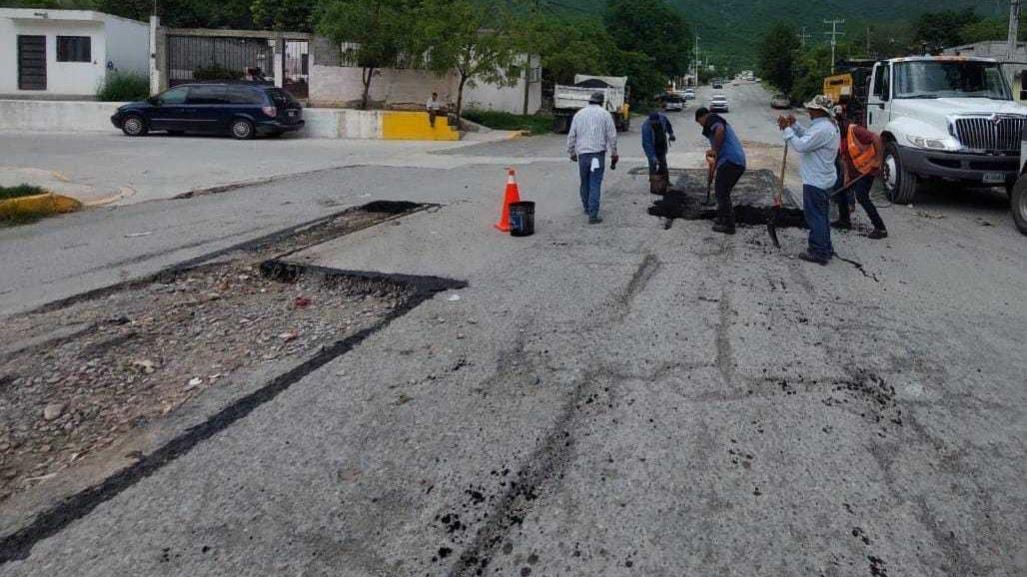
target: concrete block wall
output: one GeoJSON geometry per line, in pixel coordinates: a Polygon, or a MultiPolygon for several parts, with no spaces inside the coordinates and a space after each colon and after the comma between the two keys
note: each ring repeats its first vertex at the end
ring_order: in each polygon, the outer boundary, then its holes
{"type": "MultiPolygon", "coordinates": [[[[392,111],[369,111],[346,109],[305,108],[303,112],[306,125],[301,135],[306,137],[333,139],[397,139],[420,140],[458,140],[460,134],[447,127],[445,117],[438,118],[434,129],[427,130],[427,115],[423,113],[392,111]]],[[[0,100],[0,130],[43,132],[114,132],[118,130],[110,123],[110,117],[122,103],[113,103],[82,101],[0,100]]]]}

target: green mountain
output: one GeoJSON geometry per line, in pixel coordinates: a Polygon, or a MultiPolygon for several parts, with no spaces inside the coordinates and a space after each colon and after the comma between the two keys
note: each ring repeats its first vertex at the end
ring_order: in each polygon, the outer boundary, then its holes
{"type": "MultiPolygon", "coordinates": [[[[765,30],[775,21],[787,21],[800,30],[804,27],[809,35],[808,42],[827,43],[829,38],[825,33],[832,28],[823,20],[838,19],[847,21],[837,29],[846,33],[837,40],[862,46],[866,43],[867,25],[871,26],[871,36],[895,33],[926,11],[974,8],[979,15],[988,17],[1008,14],[1010,0],[933,0],[929,3],[910,0],[667,0],[683,13],[700,37],[700,50],[708,54],[712,63],[750,69],[755,62],[755,49],[765,30]]],[[[576,13],[589,12],[601,15],[606,0],[560,0],[549,3],[555,9],[573,9],[576,13]]]]}

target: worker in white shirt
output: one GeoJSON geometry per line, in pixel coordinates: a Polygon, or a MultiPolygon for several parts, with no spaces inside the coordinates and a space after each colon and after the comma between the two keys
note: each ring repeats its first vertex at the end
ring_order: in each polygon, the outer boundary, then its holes
{"type": "Polygon", "coordinates": [[[571,160],[578,162],[580,181],[580,195],[583,208],[589,219],[589,224],[597,224],[602,222],[599,212],[602,180],[604,173],[605,156],[608,150],[611,156],[611,169],[614,169],[618,160],[616,127],[611,114],[603,106],[605,98],[603,92],[596,92],[591,95],[588,105],[576,112],[572,120],[567,139],[567,147],[571,160]]]}
{"type": "Polygon", "coordinates": [[[835,162],[838,154],[839,129],[832,119],[834,103],[828,96],[819,95],[804,105],[812,121],[809,127],[802,127],[792,115],[778,117],[778,124],[785,140],[800,156],[800,174],[803,184],[803,211],[809,230],[808,250],[798,255],[800,259],[822,265],[828,264],[834,254],[830,237],[829,214],[829,199],[837,178],[835,162]]]}

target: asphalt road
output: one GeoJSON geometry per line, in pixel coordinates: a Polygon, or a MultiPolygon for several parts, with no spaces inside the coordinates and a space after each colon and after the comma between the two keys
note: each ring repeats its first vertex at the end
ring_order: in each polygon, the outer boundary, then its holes
{"type": "MultiPolygon", "coordinates": [[[[914,207],[882,207],[892,237],[876,242],[851,232],[834,236],[840,259],[823,268],[791,258],[805,246],[802,230],[782,230],[783,251],[769,248],[763,228],[744,228],[733,238],[712,234],[706,221],[678,221],[669,229],[645,211],[650,201],[645,178],[627,173],[639,160],[637,135],[623,139],[624,168],[607,174],[602,225],[588,227],[579,211],[573,165],[562,159],[562,138],[553,136],[477,145],[460,152],[468,162],[449,169],[354,167],[189,200],[147,203],[107,213],[86,213],[0,234],[3,279],[7,311],[34,286],[62,295],[79,283],[128,274],[342,207],[378,198],[438,202],[444,206],[292,255],[297,262],[344,269],[457,278],[470,284],[427,301],[192,450],[128,485],[28,549],[28,557],[0,565],[0,575],[475,575],[765,575],[1014,577],[1027,572],[1026,361],[1023,355],[1027,258],[1001,197],[993,192],[939,190],[919,196],[914,207]],[[537,202],[537,234],[522,240],[492,230],[504,179],[500,161],[515,160],[523,196],[537,202]],[[57,281],[41,266],[28,269],[31,255],[60,259],[74,274],[57,281]],[[114,268],[109,264],[159,250],[171,251],[114,268]],[[167,231],[122,241],[125,231],[167,231]],[[75,237],[89,245],[56,250],[75,237]],[[7,258],[26,254],[14,269],[7,258]]],[[[773,159],[773,117],[760,88],[729,87],[730,120],[773,159]]],[[[688,111],[679,115],[675,167],[699,167],[703,149],[688,111]]]]}

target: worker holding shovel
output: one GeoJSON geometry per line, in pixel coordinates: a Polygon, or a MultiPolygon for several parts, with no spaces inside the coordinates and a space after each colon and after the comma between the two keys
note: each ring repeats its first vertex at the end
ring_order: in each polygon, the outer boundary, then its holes
{"type": "Polygon", "coordinates": [[[702,134],[709,140],[711,147],[706,154],[707,162],[712,164],[717,207],[717,216],[711,230],[730,235],[736,232],[731,192],[745,171],[746,165],[746,157],[740,141],[732,128],[725,119],[701,106],[695,113],[696,122],[702,127],[702,134]]]}
{"type": "Polygon", "coordinates": [[[829,203],[830,191],[834,189],[837,177],[835,163],[838,154],[840,133],[832,119],[834,103],[828,96],[818,95],[804,105],[812,121],[809,127],[802,127],[792,115],[778,117],[778,126],[782,130],[785,143],[800,154],[800,174],[803,184],[803,211],[809,230],[808,250],[797,257],[805,261],[826,265],[834,255],[829,226],[829,203]]]}
{"type": "Polygon", "coordinates": [[[873,226],[873,230],[867,236],[872,239],[880,239],[887,238],[888,234],[882,218],[870,197],[870,191],[883,163],[884,155],[884,146],[881,136],[846,119],[842,106],[836,106],[834,112],[840,131],[840,147],[839,152],[842,173],[836,186],[848,191],[837,193],[835,197],[839,211],[839,219],[830,225],[836,229],[845,230],[851,229],[850,211],[853,195],[866,212],[873,226]]]}

